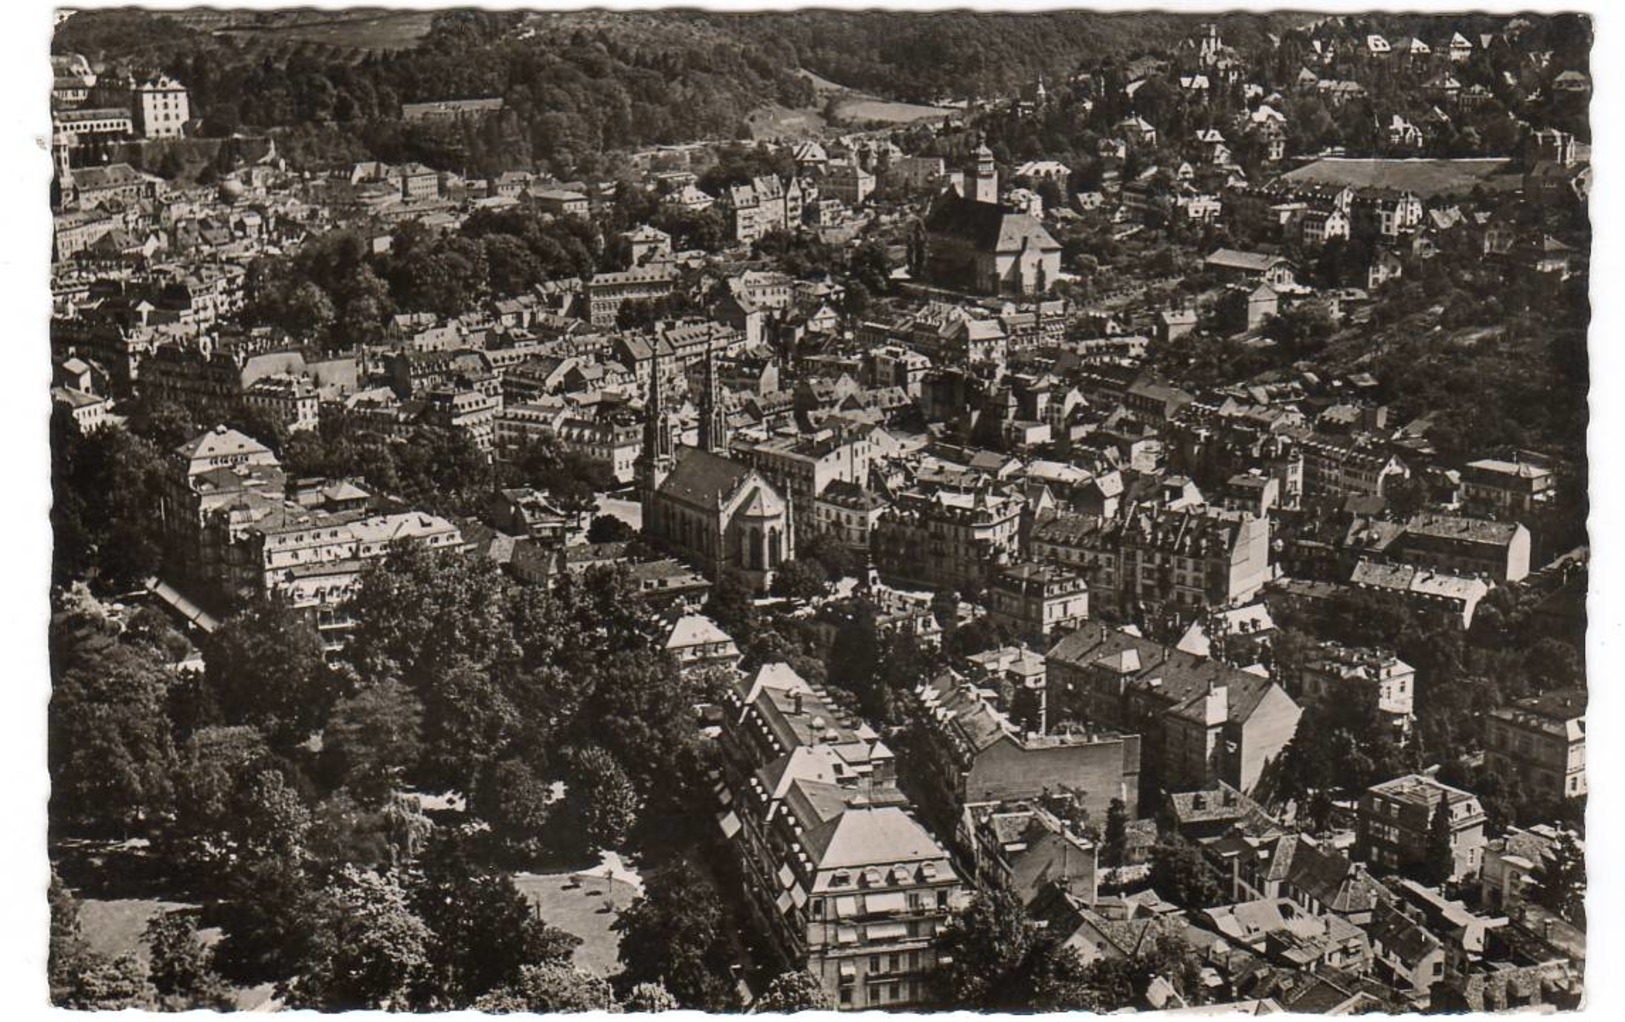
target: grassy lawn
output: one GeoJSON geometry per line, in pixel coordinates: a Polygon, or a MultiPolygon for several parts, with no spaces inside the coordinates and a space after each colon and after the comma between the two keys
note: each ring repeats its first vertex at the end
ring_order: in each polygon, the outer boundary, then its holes
{"type": "Polygon", "coordinates": [[[956,112],[952,110],[907,103],[887,101],[869,98],[856,98],[839,102],[835,111],[839,122],[851,124],[864,124],[872,122],[905,123],[928,118],[944,118],[956,112]]]}
{"type": "Polygon", "coordinates": [[[620,971],[618,957],[619,935],[610,929],[611,924],[636,897],[636,890],[628,883],[597,878],[580,878],[567,873],[547,874],[518,873],[514,876],[515,886],[538,907],[541,917],[547,924],[574,934],[583,941],[574,952],[574,964],[604,977],[612,976],[620,971]]]}
{"type": "Polygon", "coordinates": [[[1492,192],[1522,188],[1522,176],[1509,171],[1510,161],[1506,159],[1395,159],[1335,158],[1317,159],[1284,174],[1283,179],[1291,183],[1361,188],[1381,187],[1413,191],[1423,199],[1441,195],[1467,195],[1475,185],[1492,192]]]}
{"type": "MultiPolygon", "coordinates": [[[[130,953],[144,965],[148,959],[147,950],[141,938],[147,924],[156,915],[178,909],[198,907],[192,904],[151,898],[86,899],[80,901],[80,920],[83,937],[93,950],[113,958],[130,953]]],[[[271,997],[274,991],[274,984],[268,983],[250,987],[233,987],[238,1009],[247,1010],[257,1008],[271,997]]],[[[198,932],[205,945],[212,945],[220,939],[219,928],[207,928],[198,932]]]]}
{"type": "Polygon", "coordinates": [[[81,903],[81,924],[84,938],[93,950],[111,957],[133,952],[140,961],[146,961],[146,950],[140,938],[149,920],[160,913],[180,908],[196,908],[185,903],[146,898],[127,899],[84,899],[81,903]]]}

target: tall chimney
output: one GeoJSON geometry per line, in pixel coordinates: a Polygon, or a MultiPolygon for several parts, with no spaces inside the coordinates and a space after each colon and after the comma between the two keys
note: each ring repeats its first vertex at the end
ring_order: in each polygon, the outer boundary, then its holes
{"type": "Polygon", "coordinates": [[[793,708],[792,713],[798,715],[803,712],[803,693],[795,690],[792,694],[793,708]]]}

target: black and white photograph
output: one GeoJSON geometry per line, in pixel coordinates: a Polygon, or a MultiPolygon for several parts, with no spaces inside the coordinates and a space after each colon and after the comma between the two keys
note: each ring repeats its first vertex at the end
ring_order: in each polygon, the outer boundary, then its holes
{"type": "MultiPolygon", "coordinates": [[[[45,848],[28,897],[43,921],[23,979],[55,1008],[96,1011],[1168,1013],[1206,1015],[1564,1012],[1587,1008],[1587,646],[1592,544],[1613,538],[1592,507],[1593,362],[1592,300],[1593,46],[1600,17],[1578,12],[1018,8],[100,7],[58,9],[26,57],[40,72],[10,98],[50,125],[30,154],[49,178],[50,249],[13,284],[49,310],[14,336],[48,451],[48,568],[20,580],[40,622],[16,641],[44,654],[22,727],[40,734],[43,825],[13,823],[13,843],[45,848]]],[[[45,219],[42,187],[15,185],[45,219]]]]}

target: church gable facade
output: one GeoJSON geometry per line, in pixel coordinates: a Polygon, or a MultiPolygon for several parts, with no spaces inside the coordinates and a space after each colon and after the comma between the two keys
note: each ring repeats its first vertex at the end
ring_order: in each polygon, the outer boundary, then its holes
{"type": "Polygon", "coordinates": [[[644,511],[644,530],[650,537],[715,581],[727,569],[738,569],[758,591],[767,589],[774,571],[794,554],[789,502],[756,470],[702,448],[680,448],[677,462],[658,487],[644,511]]]}
{"type": "Polygon", "coordinates": [[[662,401],[662,371],[660,351],[651,352],[643,450],[637,466],[644,535],[715,582],[728,568],[740,571],[756,591],[767,590],[774,570],[794,556],[790,500],[757,471],[724,455],[728,431],[715,364],[715,350],[705,352],[698,447],[676,447],[670,418],[662,401]]]}

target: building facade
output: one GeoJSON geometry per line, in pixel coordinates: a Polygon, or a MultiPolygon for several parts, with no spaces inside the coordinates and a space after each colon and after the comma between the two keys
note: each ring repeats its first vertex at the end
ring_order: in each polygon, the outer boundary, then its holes
{"type": "Polygon", "coordinates": [[[739,677],[725,695],[719,825],[739,858],[746,904],[774,954],[790,968],[804,969],[818,981],[837,1010],[919,1007],[931,1002],[930,975],[937,965],[936,936],[968,894],[950,856],[909,812],[908,801],[896,788],[893,755],[868,726],[845,717],[822,693],[780,662],[739,677]]]}
{"type": "Polygon", "coordinates": [[[1485,843],[1484,824],[1487,817],[1476,795],[1422,775],[1410,775],[1369,787],[1358,802],[1356,856],[1387,870],[1398,870],[1425,863],[1429,854],[1431,825],[1439,801],[1447,800],[1454,878],[1476,874],[1480,866],[1485,843]]]}
{"type": "Polygon", "coordinates": [[[1527,791],[1556,802],[1587,795],[1586,760],[1586,695],[1583,689],[1553,691],[1492,710],[1486,718],[1485,754],[1489,764],[1500,769],[1505,776],[1519,778],[1527,791]]]}
{"type": "Polygon", "coordinates": [[[137,125],[145,138],[178,138],[184,134],[184,128],[190,117],[188,92],[183,85],[166,75],[161,74],[154,78],[138,82],[133,89],[132,103],[137,125]]]}

